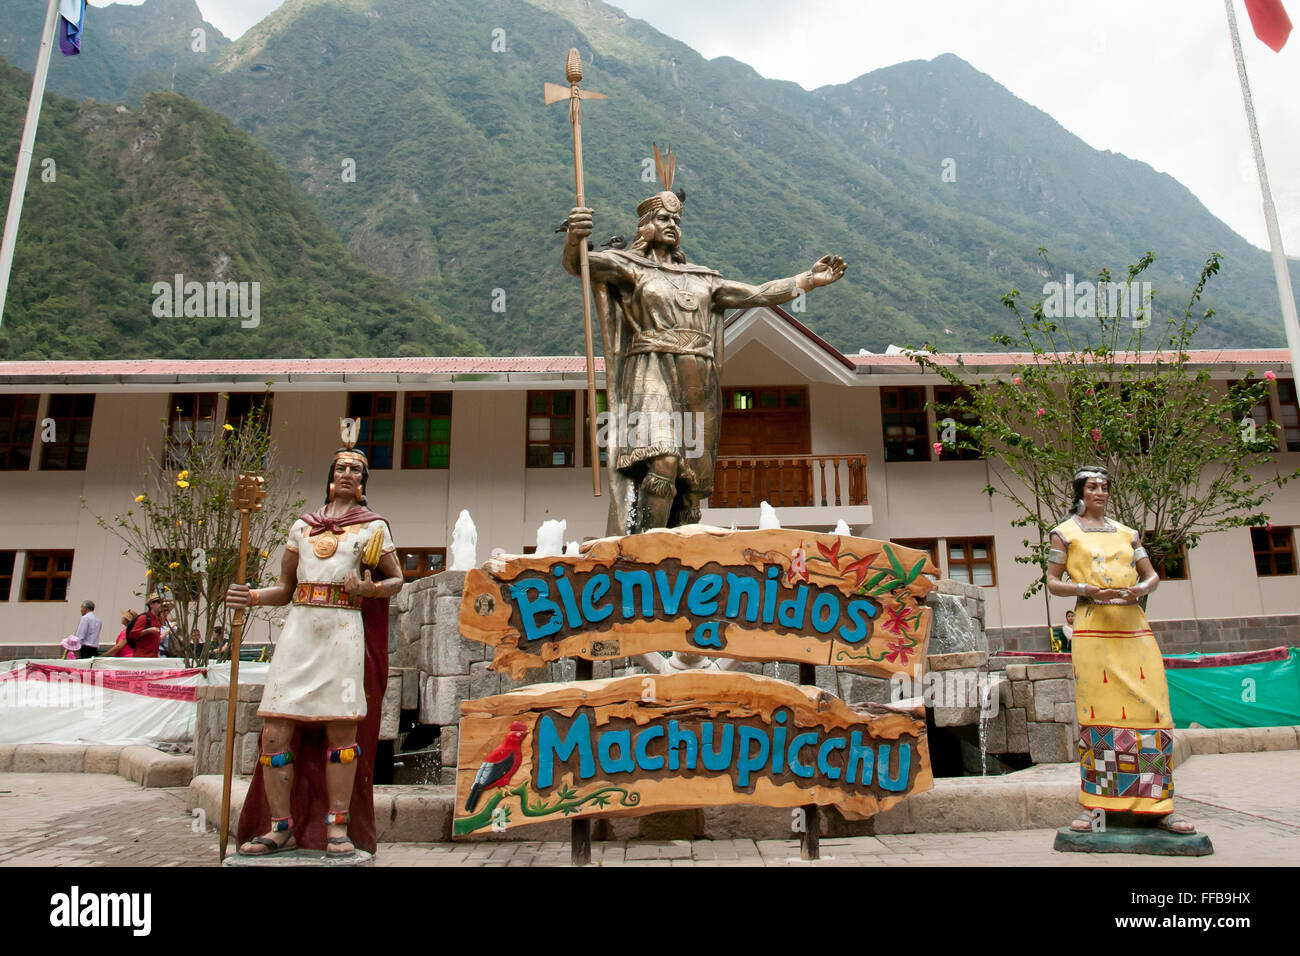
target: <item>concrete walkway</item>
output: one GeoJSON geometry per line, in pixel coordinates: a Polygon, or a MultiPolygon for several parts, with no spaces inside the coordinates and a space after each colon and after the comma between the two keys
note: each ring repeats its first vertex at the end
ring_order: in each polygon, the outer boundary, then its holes
{"type": "MultiPolygon", "coordinates": [[[[1024,866],[1294,866],[1300,859],[1300,829],[1295,794],[1300,792],[1300,751],[1198,755],[1176,771],[1178,810],[1213,839],[1216,853],[1208,858],[1189,858],[1055,853],[1052,828],[970,833],[919,833],[822,840],[822,860],[803,864],[795,840],[626,841],[594,844],[592,861],[600,865],[665,866],[1024,866]]],[[[136,866],[159,867],[216,865],[216,832],[186,810],[186,789],[144,789],[123,778],[103,774],[0,773],[0,866],[136,866]]],[[[376,864],[384,866],[567,866],[570,852],[566,843],[519,842],[508,843],[440,844],[381,843],[376,864]]]]}

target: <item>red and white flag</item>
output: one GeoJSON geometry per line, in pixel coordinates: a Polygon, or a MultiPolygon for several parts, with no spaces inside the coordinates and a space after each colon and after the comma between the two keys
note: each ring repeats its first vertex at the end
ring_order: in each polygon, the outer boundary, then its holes
{"type": "Polygon", "coordinates": [[[1292,29],[1292,24],[1280,0],[1244,0],[1246,9],[1256,35],[1259,39],[1276,52],[1280,52],[1287,40],[1292,29]]]}

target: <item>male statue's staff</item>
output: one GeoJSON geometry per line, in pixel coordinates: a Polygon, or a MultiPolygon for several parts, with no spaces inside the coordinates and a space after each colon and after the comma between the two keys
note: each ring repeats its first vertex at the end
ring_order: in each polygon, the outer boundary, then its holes
{"type": "MultiPolygon", "coordinates": [[[[241,607],[236,610],[232,625],[230,643],[230,668],[220,831],[220,861],[225,859],[228,837],[236,719],[238,703],[238,671],[245,609],[241,607]]],[[[266,495],[263,477],[239,474],[232,502],[240,514],[240,539],[236,583],[242,585],[246,583],[248,544],[251,514],[261,509],[261,504],[266,495]]]]}
{"type": "MultiPolygon", "coordinates": [[[[576,48],[571,48],[567,55],[566,72],[569,87],[544,82],[544,98],[547,105],[566,99],[570,102],[570,121],[573,131],[573,144],[577,206],[585,207],[581,134],[581,100],[586,99],[607,99],[607,95],[579,89],[579,84],[582,77],[581,56],[576,48]]],[[[580,263],[582,287],[583,322],[586,352],[588,428],[588,446],[590,450],[594,496],[601,496],[601,485],[596,435],[597,406],[596,401],[593,337],[591,315],[591,282],[585,241],[581,246],[580,263]]]]}

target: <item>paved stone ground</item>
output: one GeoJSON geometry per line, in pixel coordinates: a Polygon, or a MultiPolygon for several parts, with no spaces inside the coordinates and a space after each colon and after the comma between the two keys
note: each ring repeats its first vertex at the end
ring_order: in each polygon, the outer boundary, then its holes
{"type": "MultiPolygon", "coordinates": [[[[1294,866],[1300,858],[1300,829],[1295,794],[1300,791],[1300,751],[1198,756],[1176,771],[1179,810],[1214,840],[1215,855],[1203,858],[1169,858],[1107,854],[1061,854],[1052,850],[1054,831],[1047,829],[983,833],[915,834],[822,840],[822,860],[811,864],[798,860],[798,842],[744,840],[594,843],[593,862],[604,866],[1024,866],[1294,866]]],[[[217,858],[216,835],[211,830],[197,832],[182,789],[144,789],[112,774],[0,774],[0,866],[128,866],[161,867],[215,865],[217,858]]],[[[382,866],[561,866],[569,863],[569,847],[563,843],[515,842],[504,844],[382,844],[375,862],[382,866]]]]}

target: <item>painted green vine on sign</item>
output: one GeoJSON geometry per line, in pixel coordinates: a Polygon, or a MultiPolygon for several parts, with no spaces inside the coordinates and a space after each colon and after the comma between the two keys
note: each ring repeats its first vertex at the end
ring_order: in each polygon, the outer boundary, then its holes
{"type": "MultiPolygon", "coordinates": [[[[476,814],[454,820],[453,835],[463,835],[471,833],[492,821],[498,806],[507,795],[519,796],[521,810],[526,817],[540,817],[558,813],[568,816],[577,813],[587,802],[599,807],[609,806],[611,799],[617,794],[619,806],[636,807],[642,799],[638,792],[615,786],[602,786],[581,796],[568,785],[561,786],[556,792],[554,802],[548,804],[545,800],[535,803],[529,801],[528,784],[521,783],[507,791],[498,791],[476,814]]],[[[506,807],[501,809],[505,824],[509,822],[510,808],[506,807]]]]}

